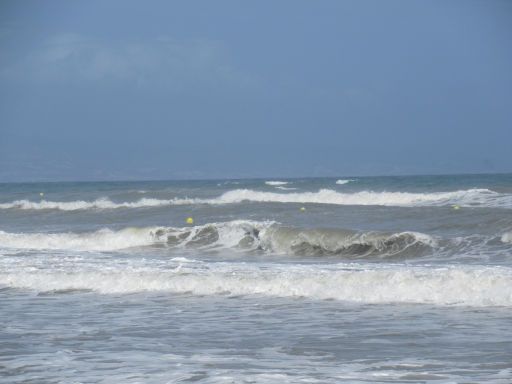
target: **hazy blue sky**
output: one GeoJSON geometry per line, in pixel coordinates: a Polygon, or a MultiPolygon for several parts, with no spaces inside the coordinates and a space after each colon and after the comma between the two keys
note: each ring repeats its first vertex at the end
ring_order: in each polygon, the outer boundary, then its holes
{"type": "Polygon", "coordinates": [[[512,171],[512,1],[312,1],[38,1],[0,1],[0,181],[25,180],[148,179],[226,177],[324,176],[512,171]]]}

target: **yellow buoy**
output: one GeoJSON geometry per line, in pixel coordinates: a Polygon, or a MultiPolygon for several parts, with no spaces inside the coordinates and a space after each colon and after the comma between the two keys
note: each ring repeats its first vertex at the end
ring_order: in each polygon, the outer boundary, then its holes
{"type": "Polygon", "coordinates": [[[189,224],[193,224],[194,222],[193,218],[192,217],[188,217],[186,220],[186,223],[189,224]]]}
{"type": "Polygon", "coordinates": [[[305,207],[301,207],[300,210],[302,212],[306,211],[306,208],[305,207]]]}

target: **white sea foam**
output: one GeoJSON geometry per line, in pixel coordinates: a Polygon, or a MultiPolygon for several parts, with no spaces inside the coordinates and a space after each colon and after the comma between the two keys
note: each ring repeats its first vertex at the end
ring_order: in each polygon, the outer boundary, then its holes
{"type": "Polygon", "coordinates": [[[0,274],[0,285],[15,288],[25,288],[44,292],[58,290],[92,290],[104,294],[149,291],[162,291],[203,295],[227,294],[232,295],[257,295],[287,297],[305,297],[315,299],[332,299],[364,303],[420,303],[441,305],[490,306],[512,306],[512,269],[503,267],[485,267],[471,268],[462,266],[438,268],[394,266],[380,268],[339,264],[328,267],[321,265],[295,266],[274,264],[270,266],[240,263],[203,263],[199,266],[186,262],[171,270],[124,268],[102,270],[42,271],[22,271],[0,274]]]}
{"type": "Polygon", "coordinates": [[[371,205],[394,206],[418,206],[441,205],[457,204],[461,206],[483,206],[512,208],[512,195],[502,195],[487,189],[475,189],[446,192],[421,193],[401,192],[382,192],[364,191],[352,193],[342,193],[328,189],[323,189],[317,192],[285,193],[264,192],[246,189],[237,189],[225,193],[217,199],[211,200],[210,203],[239,203],[244,201],[265,202],[296,203],[309,203],[343,205],[371,205]]]}
{"type": "Polygon", "coordinates": [[[143,198],[137,201],[116,203],[106,198],[101,198],[93,201],[85,201],[81,200],[71,201],[50,201],[42,200],[37,202],[26,200],[18,200],[7,203],[0,203],[0,209],[44,210],[48,210],[53,209],[58,210],[69,211],[95,209],[137,208],[152,207],[171,205],[185,205],[194,204],[202,201],[195,199],[180,199],[178,198],[166,200],[150,198],[143,198]]]}
{"type": "MultiPolygon", "coordinates": [[[[179,251],[183,249],[200,249],[204,250],[223,249],[232,251],[265,253],[270,255],[309,256],[335,256],[345,259],[365,259],[369,260],[388,259],[398,260],[417,259],[425,257],[444,258],[451,255],[467,255],[466,251],[460,249],[460,241],[472,241],[466,238],[454,241],[435,237],[425,234],[411,231],[391,233],[369,231],[365,232],[341,229],[303,228],[286,227],[272,221],[235,220],[235,221],[212,223],[190,227],[130,227],[118,230],[105,228],[93,232],[71,233],[12,233],[0,231],[0,250],[11,252],[18,249],[37,250],[108,251],[112,252],[125,251],[130,248],[150,247],[167,248],[171,251],[179,251]]],[[[507,240],[504,236],[502,242],[507,240]]]]}
{"type": "Polygon", "coordinates": [[[135,227],[125,228],[117,231],[105,228],[97,231],[80,233],[11,233],[0,231],[0,246],[4,248],[54,250],[101,251],[113,251],[135,247],[148,246],[158,244],[167,244],[171,246],[215,246],[229,248],[237,247],[243,240],[250,248],[252,239],[245,239],[253,231],[263,231],[274,224],[274,222],[264,222],[244,221],[240,220],[220,223],[212,223],[200,226],[179,228],[167,227],[135,227]]]}
{"type": "Polygon", "coordinates": [[[126,228],[118,231],[114,231],[109,229],[102,229],[94,232],[82,233],[11,233],[0,231],[0,245],[7,248],[26,249],[79,250],[86,250],[109,251],[149,245],[161,241],[152,234],[159,229],[155,227],[153,228],[126,228]]]}
{"type": "Polygon", "coordinates": [[[281,181],[265,181],[265,184],[271,186],[280,186],[289,184],[289,182],[281,181]]]}
{"type": "Polygon", "coordinates": [[[501,241],[504,243],[512,243],[512,231],[511,231],[504,233],[501,237],[501,241]]]}
{"type": "Polygon", "coordinates": [[[347,184],[354,181],[355,180],[349,179],[340,179],[336,181],[337,186],[338,185],[342,185],[347,184]]]}
{"type": "Polygon", "coordinates": [[[298,188],[288,187],[281,186],[277,186],[274,188],[281,190],[287,191],[288,190],[295,190],[298,188]]]}
{"type": "Polygon", "coordinates": [[[51,209],[69,211],[95,209],[138,208],[180,205],[207,204],[215,205],[239,203],[247,201],[258,202],[301,203],[309,203],[343,205],[371,205],[394,206],[438,206],[454,204],[464,207],[489,207],[512,208],[512,195],[502,194],[486,189],[474,189],[445,192],[419,193],[405,192],[385,192],[363,191],[351,193],[343,193],[328,189],[322,189],[317,192],[298,192],[286,193],[268,192],[245,189],[237,189],[226,192],[217,198],[206,199],[190,198],[157,199],[151,198],[143,198],[139,200],[130,202],[114,202],[106,198],[99,199],[92,201],[50,201],[42,200],[38,202],[26,200],[19,200],[7,203],[0,203],[0,209],[45,210],[51,209]]]}
{"type": "Polygon", "coordinates": [[[78,233],[11,233],[0,231],[0,244],[2,248],[51,250],[99,251],[113,251],[136,247],[156,245],[165,245],[169,247],[220,248],[258,249],[270,253],[297,255],[331,255],[338,254],[353,258],[378,256],[383,257],[398,255],[416,256],[416,246],[431,249],[437,246],[436,240],[426,234],[411,232],[388,234],[376,232],[361,232],[331,229],[306,229],[283,227],[272,221],[260,221],[237,220],[228,222],[212,223],[198,226],[177,228],[169,227],[145,227],[139,228],[131,227],[115,231],[107,228],[92,232],[78,233]]]}

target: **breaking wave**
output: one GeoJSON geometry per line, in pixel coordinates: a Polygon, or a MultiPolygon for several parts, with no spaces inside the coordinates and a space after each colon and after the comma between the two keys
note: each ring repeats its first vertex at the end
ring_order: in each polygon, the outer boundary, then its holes
{"type": "Polygon", "coordinates": [[[281,181],[265,181],[265,184],[271,186],[281,186],[289,184],[289,182],[281,181]]]}
{"type": "Polygon", "coordinates": [[[109,229],[102,229],[94,232],[82,233],[11,233],[0,231],[0,245],[3,247],[21,249],[38,249],[61,250],[86,250],[111,251],[135,247],[151,245],[156,243],[159,240],[151,236],[152,228],[127,228],[118,231],[114,231],[109,229]]]}
{"type": "Polygon", "coordinates": [[[130,227],[119,230],[103,229],[94,232],[74,233],[11,233],[0,231],[0,246],[8,248],[27,249],[76,250],[81,251],[113,251],[135,247],[150,246],[156,245],[174,247],[180,246],[195,247],[215,246],[229,248],[240,246],[250,247],[257,238],[259,231],[272,225],[272,222],[233,221],[222,223],[214,223],[200,226],[179,228],[167,227],[130,227]]]}
{"type": "Polygon", "coordinates": [[[347,230],[331,229],[303,229],[274,226],[267,229],[265,235],[261,240],[261,246],[265,249],[269,249],[275,252],[303,256],[319,256],[338,255],[350,258],[381,257],[395,257],[399,256],[412,257],[417,257],[432,251],[437,245],[436,240],[428,235],[415,232],[386,233],[372,232],[359,232],[347,230]]]}
{"type": "Polygon", "coordinates": [[[42,200],[37,202],[26,200],[19,200],[8,203],[0,203],[0,209],[44,210],[48,210],[53,209],[58,210],[69,211],[95,209],[137,208],[166,206],[171,205],[183,205],[194,204],[198,201],[195,199],[178,199],[178,198],[167,200],[149,198],[145,198],[132,202],[126,202],[116,203],[106,198],[102,198],[91,201],[85,201],[81,200],[61,202],[62,201],[50,201],[42,200]]]}
{"type": "Polygon", "coordinates": [[[92,251],[113,251],[135,247],[154,246],[197,248],[226,248],[248,250],[255,250],[267,253],[275,253],[302,256],[322,256],[337,255],[349,258],[382,257],[418,257],[430,252],[437,244],[435,239],[425,234],[410,232],[394,233],[390,234],[375,232],[360,232],[337,229],[304,229],[284,227],[270,221],[266,222],[240,221],[213,223],[199,226],[178,228],[164,227],[127,228],[119,230],[102,229],[94,232],[78,233],[11,233],[0,231],[0,243],[2,247],[22,249],[40,249],[92,251]]]}
{"type": "Polygon", "coordinates": [[[349,179],[340,179],[336,181],[336,184],[339,185],[344,185],[354,181],[355,180],[349,179]]]}
{"type": "Polygon", "coordinates": [[[0,273],[0,285],[12,288],[32,289],[40,292],[90,290],[104,294],[112,294],[155,291],[201,295],[256,295],[286,297],[304,297],[314,299],[331,299],[362,303],[416,303],[440,305],[483,306],[512,306],[512,269],[503,267],[476,267],[450,266],[441,268],[401,266],[394,266],[367,269],[364,265],[345,264],[296,266],[273,264],[271,269],[264,265],[241,263],[201,263],[181,258],[182,261],[171,261],[173,268],[139,268],[118,266],[105,271],[94,269],[64,271],[60,270],[45,271],[0,273]]]}
{"type": "Polygon", "coordinates": [[[317,192],[285,193],[264,192],[246,189],[238,189],[225,193],[217,199],[211,200],[212,203],[239,203],[244,201],[265,202],[296,203],[309,203],[343,205],[371,205],[394,206],[438,206],[456,204],[463,206],[479,206],[512,208],[512,195],[503,195],[487,189],[473,189],[448,192],[419,193],[403,192],[382,192],[364,191],[352,193],[342,193],[328,189],[322,189],[317,192]]]}
{"type": "MultiPolygon", "coordinates": [[[[419,193],[405,192],[385,192],[363,191],[351,193],[342,193],[328,189],[322,189],[317,192],[294,192],[286,193],[268,192],[245,189],[237,189],[223,193],[220,197],[207,199],[191,198],[178,198],[166,199],[144,198],[131,202],[114,202],[106,198],[99,199],[92,201],[50,201],[42,200],[38,202],[26,200],[19,200],[7,203],[0,203],[0,209],[45,210],[51,209],[69,211],[95,209],[140,208],[179,205],[208,204],[230,204],[246,202],[294,203],[307,203],[341,205],[365,205],[398,206],[408,207],[413,206],[442,206],[454,204],[464,207],[487,207],[512,208],[512,195],[499,193],[486,189],[473,189],[448,192],[419,193]]],[[[287,187],[277,186],[283,188],[287,187]]]]}

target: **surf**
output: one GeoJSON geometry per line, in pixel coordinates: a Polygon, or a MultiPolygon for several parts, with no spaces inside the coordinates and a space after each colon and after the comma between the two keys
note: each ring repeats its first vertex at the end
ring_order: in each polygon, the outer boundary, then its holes
{"type": "Polygon", "coordinates": [[[252,253],[313,257],[328,256],[337,256],[350,259],[418,258],[435,252],[438,248],[437,239],[431,236],[416,232],[403,232],[389,233],[373,231],[359,231],[329,228],[296,228],[282,225],[274,221],[233,220],[235,221],[210,223],[202,225],[179,227],[129,227],[117,230],[106,228],[90,232],[30,233],[11,233],[0,230],[0,247],[6,249],[91,251],[108,252],[125,251],[132,248],[151,247],[174,249],[192,249],[206,251],[216,249],[231,250],[252,253]]]}
{"type": "MultiPolygon", "coordinates": [[[[72,201],[51,201],[47,200],[33,201],[24,199],[0,204],[0,209],[39,210],[57,210],[66,211],[155,208],[167,206],[196,205],[217,205],[238,204],[246,202],[271,203],[289,203],[312,204],[358,206],[385,206],[408,207],[439,206],[456,205],[460,207],[469,207],[512,208],[512,194],[501,194],[488,189],[474,189],[443,192],[422,193],[418,192],[388,192],[362,191],[350,193],[344,193],[329,189],[321,189],[316,192],[271,192],[246,189],[235,189],[225,192],[218,197],[206,198],[175,197],[168,199],[144,198],[133,201],[115,202],[106,197],[101,198],[91,201],[80,200],[72,201]]],[[[281,189],[288,188],[277,184],[281,189]]]]}
{"type": "Polygon", "coordinates": [[[407,303],[466,306],[512,306],[512,269],[503,267],[464,267],[460,266],[432,267],[390,266],[369,269],[364,265],[338,264],[327,267],[323,265],[287,265],[273,264],[271,266],[241,263],[199,263],[184,259],[173,261],[172,268],[161,269],[149,267],[141,268],[117,266],[106,271],[95,269],[80,270],[17,272],[0,274],[0,285],[8,288],[27,289],[43,292],[88,290],[103,294],[123,294],[141,292],[166,292],[178,294],[238,296],[242,295],[304,298],[322,300],[336,300],[366,304],[407,303]]]}
{"type": "Polygon", "coordinates": [[[399,206],[407,207],[416,206],[443,206],[453,204],[470,207],[495,207],[512,208],[512,195],[503,195],[488,189],[474,189],[445,192],[418,193],[408,192],[385,192],[363,191],[351,193],[343,193],[328,189],[322,189],[317,192],[276,193],[246,189],[237,189],[225,193],[217,199],[211,200],[212,203],[221,203],[225,204],[247,202],[286,203],[303,203],[341,205],[354,205],[399,206]]]}

